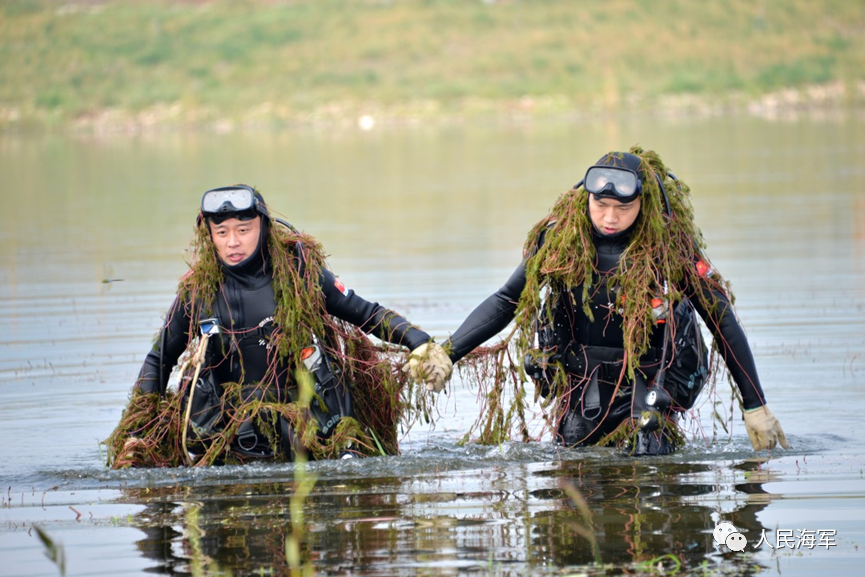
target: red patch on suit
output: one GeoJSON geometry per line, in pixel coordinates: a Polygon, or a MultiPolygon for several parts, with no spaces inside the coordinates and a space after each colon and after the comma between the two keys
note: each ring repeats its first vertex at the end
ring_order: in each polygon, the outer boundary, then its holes
{"type": "Polygon", "coordinates": [[[335,279],[334,285],[344,296],[348,296],[348,290],[344,284],[338,279],[335,279]]]}

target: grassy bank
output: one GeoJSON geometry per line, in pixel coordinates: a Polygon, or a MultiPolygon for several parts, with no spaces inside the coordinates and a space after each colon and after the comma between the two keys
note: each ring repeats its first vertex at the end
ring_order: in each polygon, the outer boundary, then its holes
{"type": "Polygon", "coordinates": [[[865,70],[865,4],[862,0],[715,0],[711,1],[575,0],[402,0],[186,1],[182,2],[6,0],[0,4],[0,127],[61,127],[134,129],[168,127],[224,127],[355,121],[365,113],[382,120],[488,115],[561,115],[679,107],[717,110],[760,104],[769,93],[797,106],[835,105],[861,101],[865,70]]]}

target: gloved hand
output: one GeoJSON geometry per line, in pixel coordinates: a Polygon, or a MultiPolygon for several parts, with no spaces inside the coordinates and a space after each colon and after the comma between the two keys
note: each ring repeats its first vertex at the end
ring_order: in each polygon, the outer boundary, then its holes
{"type": "Polygon", "coordinates": [[[776,443],[785,449],[789,448],[788,442],[780,424],[768,407],[764,405],[763,406],[747,410],[744,413],[745,426],[752,445],[756,451],[775,448],[776,443]]]}
{"type": "Polygon", "coordinates": [[[408,373],[414,382],[419,384],[425,383],[427,390],[439,392],[444,388],[445,384],[452,374],[452,362],[442,347],[438,344],[431,341],[414,349],[409,356],[409,360],[403,367],[403,371],[408,373]]]}

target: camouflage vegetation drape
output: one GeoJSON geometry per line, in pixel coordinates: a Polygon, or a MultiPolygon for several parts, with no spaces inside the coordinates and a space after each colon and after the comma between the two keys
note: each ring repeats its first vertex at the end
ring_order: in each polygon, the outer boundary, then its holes
{"type": "MultiPolygon", "coordinates": [[[[231,452],[229,446],[241,422],[251,419],[279,456],[278,416],[284,417],[293,427],[309,455],[315,459],[331,458],[350,445],[353,451],[363,454],[397,454],[400,425],[406,431],[418,418],[431,419],[428,396],[400,370],[405,358],[394,346],[373,344],[360,330],[327,314],[323,294],[318,285],[320,272],[325,265],[323,249],[312,237],[281,226],[271,220],[267,245],[274,277],[273,284],[276,305],[271,345],[276,352],[262,382],[257,384],[265,391],[276,386],[277,365],[301,367],[301,354],[313,334],[341,368],[352,389],[356,418],[343,418],[328,439],[319,438],[317,421],[309,416],[308,405],[317,401],[310,382],[302,371],[295,373],[300,392],[295,403],[278,403],[257,400],[241,393],[241,384],[223,382],[222,406],[224,425],[219,432],[201,440],[187,436],[188,446],[195,454],[195,465],[242,461],[243,457],[231,452]],[[304,272],[300,274],[296,248],[303,252],[304,272]]],[[[195,319],[210,316],[224,274],[204,220],[199,223],[189,251],[189,270],[180,281],[178,293],[190,320],[188,347],[180,362],[178,386],[163,396],[139,394],[135,389],[118,425],[107,441],[110,465],[117,468],[132,466],[160,467],[178,466],[188,462],[182,439],[184,398],[191,384],[193,371],[189,361],[199,339],[195,319]],[[134,453],[123,449],[133,434],[137,438],[134,453]]]]}
{"type": "MultiPolygon", "coordinates": [[[[539,221],[529,233],[524,246],[526,260],[526,284],[517,305],[514,331],[502,342],[492,347],[480,348],[460,363],[460,370],[466,380],[480,389],[485,400],[483,411],[464,441],[476,434],[475,442],[496,444],[516,436],[527,440],[525,376],[522,360],[534,347],[535,323],[539,316],[552,320],[554,303],[575,288],[581,288],[582,303],[574,303],[592,320],[591,295],[601,282],[607,283],[610,293],[617,295],[615,306],[622,318],[624,361],[619,384],[633,378],[641,356],[649,349],[651,333],[654,329],[651,298],[664,296],[665,280],[669,291],[666,297],[671,307],[682,300],[681,286],[701,287],[706,283],[733,299],[727,283],[715,273],[703,278],[695,265],[698,260],[706,261],[702,234],[695,224],[689,188],[683,181],[672,178],[656,152],[635,146],[628,151],[641,158],[640,171],[643,176],[640,213],[617,271],[605,277],[598,273],[588,208],[588,195],[582,187],[570,190],[561,195],[548,215],[539,221]],[[669,204],[669,215],[656,177],[663,182],[669,204]],[[545,241],[538,247],[541,236],[545,241]]],[[[567,382],[564,371],[555,371],[555,381],[551,388],[553,392],[544,403],[547,426],[553,427],[567,382]]],[[[695,297],[707,311],[718,306],[710,291],[697,291],[695,297]]],[[[630,425],[626,430],[618,431],[603,442],[619,444],[634,433],[630,425]]],[[[720,366],[717,355],[712,354],[712,375],[717,378],[720,366]]]]}

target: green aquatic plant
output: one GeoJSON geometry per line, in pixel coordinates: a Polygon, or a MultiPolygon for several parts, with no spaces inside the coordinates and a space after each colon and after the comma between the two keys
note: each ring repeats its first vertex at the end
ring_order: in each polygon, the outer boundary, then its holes
{"type": "Polygon", "coordinates": [[[33,528],[36,532],[39,539],[45,548],[45,556],[57,566],[61,576],[66,576],[66,558],[64,548],[61,543],[56,543],[43,529],[36,525],[33,525],[33,528]]]}
{"type": "Polygon", "coordinates": [[[188,503],[185,513],[185,531],[189,547],[189,567],[192,577],[208,577],[212,576],[233,577],[233,572],[229,569],[224,569],[213,559],[205,553],[204,541],[206,533],[201,527],[201,511],[204,506],[200,503],[188,503]]]}
{"type": "MultiPolygon", "coordinates": [[[[637,421],[633,419],[626,419],[614,430],[610,433],[606,435],[597,442],[597,446],[627,448],[633,452],[637,446],[637,436],[640,430],[637,421]]],[[[660,429],[650,434],[661,435],[665,436],[673,447],[681,447],[685,445],[685,437],[678,425],[678,421],[670,416],[666,415],[662,417],[660,429]]]]}
{"type": "MultiPolygon", "coordinates": [[[[475,436],[476,443],[496,444],[514,436],[524,436],[526,379],[522,361],[525,357],[539,354],[534,345],[537,322],[553,323],[555,304],[568,298],[592,320],[591,300],[595,291],[604,284],[615,300],[612,304],[620,315],[624,337],[623,367],[616,384],[617,389],[633,379],[642,357],[650,349],[650,338],[655,328],[652,299],[664,296],[670,310],[686,296],[677,288],[685,285],[697,287],[708,285],[712,290],[702,290],[688,297],[697,301],[706,310],[715,311],[719,304],[715,291],[725,295],[733,302],[733,295],[726,281],[716,273],[703,253],[704,243],[701,231],[695,226],[688,184],[673,177],[656,152],[635,145],[628,151],[640,158],[640,171],[644,176],[641,211],[617,269],[609,273],[598,272],[592,234],[593,228],[588,213],[588,195],[582,187],[571,189],[560,196],[549,213],[530,230],[524,245],[526,283],[517,304],[514,329],[500,344],[478,350],[463,361],[460,371],[466,381],[481,388],[485,402],[481,415],[463,441],[475,436]],[[695,265],[699,260],[707,266],[702,271],[695,265]],[[513,394],[510,402],[505,402],[505,392],[513,394]],[[658,181],[665,183],[663,193],[658,181]],[[519,431],[511,431],[516,423],[519,431]]],[[[543,403],[547,425],[551,428],[564,409],[568,382],[564,370],[555,370],[549,393],[543,403]]],[[[607,438],[607,443],[623,444],[632,436],[635,424],[629,423],[627,428],[607,438]]],[[[712,354],[709,371],[715,379],[720,372],[718,355],[712,354]]],[[[677,423],[668,424],[676,439],[681,439],[677,423]]]]}
{"type": "Polygon", "coordinates": [[[572,523],[573,530],[581,537],[585,539],[590,543],[594,560],[597,566],[602,566],[603,562],[598,541],[593,524],[591,511],[588,504],[579,491],[571,482],[563,481],[562,488],[565,493],[578,510],[582,519],[581,523],[572,523]]]}
{"type": "MultiPolygon", "coordinates": [[[[308,475],[306,455],[300,452],[296,458],[294,473],[294,489],[289,501],[290,521],[290,533],[285,537],[284,546],[286,563],[289,569],[291,577],[308,577],[315,574],[315,569],[313,565],[303,560],[303,547],[306,541],[306,524],[304,513],[307,499],[316,482],[316,477],[308,475]]],[[[308,405],[312,400],[313,393],[311,379],[306,375],[299,377],[300,387],[300,403],[308,405]]]]}
{"type": "MultiPolygon", "coordinates": [[[[651,299],[665,294],[671,307],[685,297],[677,288],[684,282],[692,286],[701,286],[706,280],[694,265],[699,259],[709,264],[702,252],[704,245],[701,231],[695,226],[689,188],[682,180],[674,180],[657,154],[635,146],[628,151],[641,159],[640,171],[644,176],[640,215],[618,267],[611,275],[603,275],[597,270],[591,224],[588,214],[588,195],[583,188],[572,189],[561,196],[548,216],[537,223],[530,232],[524,247],[524,254],[529,257],[526,266],[526,285],[519,300],[516,314],[518,350],[525,353],[532,348],[535,324],[540,314],[551,320],[555,303],[574,289],[581,287],[581,302],[577,303],[591,321],[594,317],[590,305],[592,293],[603,282],[616,298],[615,305],[622,317],[624,360],[628,378],[633,379],[635,370],[650,345],[650,337],[655,327],[651,299]],[[658,180],[663,181],[670,213],[659,185],[658,180]],[[541,295],[548,293],[542,310],[541,295]],[[538,247],[541,236],[545,241],[538,247]]],[[[694,296],[706,310],[714,310],[718,304],[711,292],[701,291],[694,296]]],[[[713,274],[708,280],[716,288],[732,298],[729,288],[720,276],[713,274]]]]}
{"type": "Polygon", "coordinates": [[[676,555],[669,553],[639,563],[637,567],[641,571],[654,575],[676,575],[682,567],[682,562],[676,555]],[[669,567],[665,567],[665,561],[673,564],[669,567]]]}
{"type": "MultiPolygon", "coordinates": [[[[261,383],[222,383],[220,427],[214,431],[203,431],[194,426],[184,435],[184,404],[197,375],[195,352],[199,342],[197,319],[211,317],[224,274],[204,219],[199,222],[189,250],[189,269],[179,282],[178,295],[184,315],[190,319],[188,347],[181,357],[177,389],[162,396],[141,393],[135,388],[118,426],[107,441],[109,458],[113,468],[180,466],[190,459],[188,450],[195,454],[195,465],[244,462],[244,457],[229,450],[241,422],[252,421],[277,455],[282,455],[279,417],[285,418],[301,441],[302,449],[315,459],[333,458],[349,447],[357,454],[398,454],[399,424],[406,430],[421,417],[430,422],[430,399],[400,369],[405,360],[396,346],[373,343],[360,329],[327,314],[322,291],[318,284],[325,261],[323,248],[314,238],[271,220],[267,240],[276,305],[270,344],[275,353],[261,383]],[[307,403],[275,401],[279,367],[302,367],[302,354],[314,338],[339,368],[352,391],[356,418],[342,418],[332,433],[324,439],[307,403]],[[249,386],[256,386],[258,394],[249,394],[249,386]]],[[[309,403],[322,402],[311,394],[309,403]]]]}

